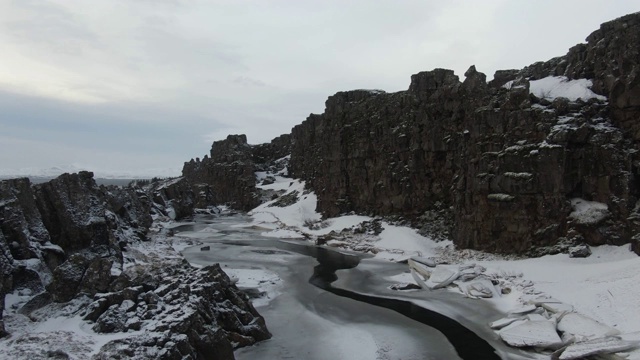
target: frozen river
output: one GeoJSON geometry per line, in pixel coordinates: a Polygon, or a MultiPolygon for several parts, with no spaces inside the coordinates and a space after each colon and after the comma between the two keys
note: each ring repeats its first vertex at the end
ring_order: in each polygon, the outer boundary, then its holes
{"type": "Polygon", "coordinates": [[[284,241],[260,236],[262,230],[246,227],[247,218],[240,215],[219,217],[198,217],[195,224],[181,226],[175,229],[179,235],[198,239],[203,245],[187,248],[182,252],[190,263],[202,265],[216,263],[239,274],[258,273],[275,273],[281,280],[274,290],[280,294],[258,308],[274,338],[254,346],[236,351],[236,358],[241,359],[471,359],[527,358],[505,347],[488,328],[485,324],[503,315],[486,304],[443,291],[396,291],[388,289],[394,282],[388,278],[408,270],[406,265],[372,259],[356,254],[346,254],[298,240],[284,241]],[[202,251],[201,246],[210,246],[210,250],[202,251]]]}

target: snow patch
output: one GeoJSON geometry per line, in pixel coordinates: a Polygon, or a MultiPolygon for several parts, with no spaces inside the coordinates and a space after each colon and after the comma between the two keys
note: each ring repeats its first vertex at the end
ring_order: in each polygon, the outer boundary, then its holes
{"type": "Polygon", "coordinates": [[[570,214],[569,217],[576,220],[577,223],[587,225],[592,224],[596,224],[605,219],[610,215],[607,204],[605,204],[593,201],[589,201],[579,198],[570,199],[573,210],[570,214]]]}
{"type": "Polygon", "coordinates": [[[580,99],[584,101],[594,98],[602,101],[606,101],[606,97],[601,95],[596,94],[590,89],[593,84],[591,80],[585,79],[580,79],[570,80],[566,77],[562,76],[550,76],[542,79],[530,81],[530,93],[540,98],[550,99],[551,100],[559,97],[563,97],[573,101],[580,99]]]}

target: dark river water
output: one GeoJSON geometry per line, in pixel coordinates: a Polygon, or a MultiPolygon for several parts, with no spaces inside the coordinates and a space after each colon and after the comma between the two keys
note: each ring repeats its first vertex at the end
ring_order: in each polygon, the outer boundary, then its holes
{"type": "Polygon", "coordinates": [[[219,217],[200,216],[192,223],[173,228],[179,236],[193,238],[204,244],[185,249],[182,254],[192,263],[202,265],[220,263],[223,268],[244,269],[264,269],[277,274],[283,280],[278,296],[266,305],[256,308],[264,318],[274,338],[248,348],[239,349],[235,354],[238,359],[479,359],[528,359],[525,353],[517,353],[503,345],[485,324],[504,315],[485,303],[468,299],[446,291],[393,291],[388,288],[393,282],[388,277],[407,271],[407,265],[373,259],[359,254],[345,253],[299,241],[284,241],[259,235],[264,230],[246,227],[248,218],[241,215],[219,217]],[[211,246],[209,251],[200,250],[203,245],[211,246]]]}

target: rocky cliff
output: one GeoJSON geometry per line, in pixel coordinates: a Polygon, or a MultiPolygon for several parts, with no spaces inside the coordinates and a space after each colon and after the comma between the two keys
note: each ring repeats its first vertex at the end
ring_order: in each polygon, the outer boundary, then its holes
{"type": "Polygon", "coordinates": [[[594,245],[631,243],[640,252],[639,192],[640,86],[640,12],[604,24],[564,56],[533,64],[521,70],[499,70],[488,83],[485,75],[471,65],[461,81],[451,70],[437,69],[412,75],[409,90],[390,94],[380,91],[359,90],[340,92],[327,99],[324,113],[311,115],[288,135],[281,136],[268,144],[248,146],[244,135],[234,135],[213,145],[210,157],[185,163],[183,175],[197,183],[213,184],[216,202],[233,204],[236,208],[247,210],[256,204],[255,179],[251,171],[262,170],[263,164],[290,153],[290,175],[305,180],[318,196],[318,210],[328,217],[349,212],[384,216],[399,215],[419,226],[434,219],[452,226],[448,230],[457,246],[498,252],[536,254],[559,251],[581,243],[594,245]]]}
{"type": "Polygon", "coordinates": [[[456,246],[500,252],[535,253],[537,247],[585,242],[592,245],[629,243],[640,229],[637,221],[638,177],[640,73],[640,12],[604,24],[587,38],[587,43],[574,46],[565,56],[532,65],[522,70],[498,71],[488,84],[485,75],[470,67],[463,82],[450,70],[439,69],[412,75],[409,90],[392,94],[362,90],[338,93],[328,98],[324,114],[312,115],[292,130],[291,175],[307,180],[319,197],[318,209],[328,216],[351,211],[381,215],[400,215],[417,220],[424,214],[444,207],[452,210],[455,222],[452,232],[456,246]],[[564,97],[535,92],[546,81],[559,81],[567,86],[585,81],[589,79],[596,94],[564,97]],[[584,208],[591,216],[579,213],[584,208]]]}
{"type": "MultiPolygon", "coordinates": [[[[248,345],[270,337],[263,320],[255,310],[244,293],[238,290],[217,265],[196,271],[183,260],[141,253],[138,248],[149,241],[147,233],[152,222],[151,212],[161,215],[191,215],[199,198],[191,192],[192,187],[182,179],[166,181],[145,188],[98,187],[89,171],[76,174],[65,174],[47,183],[32,186],[27,178],[0,181],[0,309],[4,311],[5,295],[9,293],[28,299],[10,312],[28,316],[35,321],[44,320],[63,305],[69,316],[80,315],[93,326],[94,331],[104,333],[148,330],[152,335],[131,337],[105,345],[95,358],[147,358],[170,359],[189,357],[195,359],[209,358],[232,359],[234,347],[248,345]]],[[[7,335],[0,311],[0,337],[7,335]]]]}

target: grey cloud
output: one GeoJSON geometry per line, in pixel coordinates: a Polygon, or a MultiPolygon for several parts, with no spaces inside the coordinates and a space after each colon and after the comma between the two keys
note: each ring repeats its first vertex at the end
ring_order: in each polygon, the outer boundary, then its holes
{"type": "Polygon", "coordinates": [[[223,69],[229,71],[241,71],[247,69],[242,57],[238,52],[233,44],[226,44],[202,37],[198,38],[175,33],[157,26],[140,26],[133,36],[139,46],[144,50],[140,55],[143,56],[140,60],[150,64],[159,64],[167,66],[173,70],[192,75],[190,77],[199,77],[208,70],[219,71],[223,69]]]}
{"type": "Polygon", "coordinates": [[[246,76],[239,76],[234,79],[233,82],[244,86],[253,86],[262,87],[267,86],[267,84],[260,80],[251,78],[246,76]]]}
{"type": "Polygon", "coordinates": [[[29,47],[31,43],[36,43],[40,46],[44,46],[51,50],[76,53],[83,47],[90,46],[99,46],[99,37],[75,15],[63,6],[46,1],[32,0],[15,0],[10,3],[20,13],[19,20],[8,20],[3,27],[5,32],[14,36],[22,44],[29,47]]]}
{"type": "MultiPolygon", "coordinates": [[[[5,53],[19,55],[5,62],[0,57],[0,84],[6,91],[0,93],[0,137],[16,139],[13,146],[59,149],[44,153],[52,162],[58,151],[59,165],[78,151],[106,156],[115,151],[119,163],[137,164],[140,159],[178,163],[207,152],[211,141],[232,133],[246,133],[251,143],[266,142],[304,120],[309,113],[323,112],[325,99],[335,92],[357,88],[378,88],[389,92],[408,89],[411,74],[439,67],[453,68],[460,77],[472,63],[490,78],[497,69],[516,68],[564,54],[569,47],[582,40],[602,22],[638,9],[635,1],[619,0],[615,6],[603,0],[517,2],[504,0],[470,1],[377,1],[361,0],[293,1],[285,0],[263,1],[119,0],[66,1],[15,0],[8,7],[21,16],[6,11],[0,15],[0,39],[7,40],[5,53]],[[14,94],[25,89],[55,98],[58,87],[97,98],[104,102],[93,105],[14,94]],[[28,68],[20,67],[23,58],[53,69],[42,92],[37,77],[11,78],[12,73],[31,74],[28,68]]],[[[24,148],[19,161],[27,163],[38,155],[24,148]]],[[[12,159],[2,158],[2,167],[12,159]]]]}

